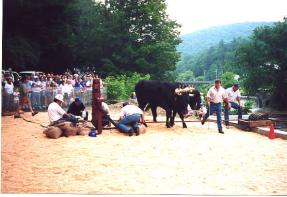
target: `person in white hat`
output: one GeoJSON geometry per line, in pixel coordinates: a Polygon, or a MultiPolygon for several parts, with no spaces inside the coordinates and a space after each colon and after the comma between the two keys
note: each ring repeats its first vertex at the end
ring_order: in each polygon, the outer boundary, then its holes
{"type": "Polygon", "coordinates": [[[61,106],[64,102],[63,99],[63,95],[61,94],[57,94],[54,99],[54,103],[53,101],[48,107],[48,115],[49,119],[52,124],[62,120],[72,122],[75,126],[78,122],[78,119],[73,116],[74,115],[68,114],[63,110],[61,106]]]}

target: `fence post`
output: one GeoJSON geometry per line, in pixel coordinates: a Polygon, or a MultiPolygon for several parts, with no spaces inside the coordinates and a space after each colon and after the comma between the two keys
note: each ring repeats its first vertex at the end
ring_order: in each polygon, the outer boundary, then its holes
{"type": "Polygon", "coordinates": [[[92,98],[92,122],[93,124],[96,128],[98,132],[97,133],[97,134],[101,134],[102,132],[102,113],[101,109],[102,103],[104,100],[105,99],[101,96],[100,81],[102,81],[98,78],[94,78],[93,81],[92,98]]]}

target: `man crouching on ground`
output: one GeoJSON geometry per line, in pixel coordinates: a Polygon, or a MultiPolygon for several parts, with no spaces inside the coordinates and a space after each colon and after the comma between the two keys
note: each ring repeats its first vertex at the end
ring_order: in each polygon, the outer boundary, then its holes
{"type": "Polygon", "coordinates": [[[51,123],[52,124],[56,124],[62,121],[65,121],[72,122],[74,126],[79,122],[77,118],[76,119],[74,115],[68,114],[63,110],[61,106],[64,101],[63,102],[63,97],[61,94],[57,94],[54,99],[54,103],[53,101],[48,107],[48,113],[49,119],[51,123]]]}
{"type": "Polygon", "coordinates": [[[123,105],[123,106],[120,112],[120,117],[118,125],[118,127],[121,132],[128,133],[130,137],[131,136],[132,136],[134,132],[135,132],[138,137],[139,133],[139,122],[142,122],[143,124],[144,120],[143,111],[138,107],[134,105],[130,105],[128,102],[124,102],[123,105]],[[130,126],[132,127],[127,127],[130,126]]]}

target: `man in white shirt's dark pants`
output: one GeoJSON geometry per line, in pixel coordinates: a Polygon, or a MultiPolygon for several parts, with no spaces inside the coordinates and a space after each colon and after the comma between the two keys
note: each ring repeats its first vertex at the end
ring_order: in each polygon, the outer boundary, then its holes
{"type": "MultiPolygon", "coordinates": [[[[240,102],[240,97],[239,84],[234,84],[234,85],[226,90],[227,95],[228,97],[228,101],[229,101],[231,105],[230,107],[238,110],[238,119],[242,119],[242,108],[240,102]]],[[[228,129],[229,125],[229,114],[230,108],[227,106],[225,106],[224,111],[224,115],[225,123],[228,129]]]]}
{"type": "Polygon", "coordinates": [[[221,118],[222,106],[222,102],[225,101],[228,105],[229,109],[230,108],[230,104],[228,101],[226,92],[224,88],[222,87],[221,86],[221,81],[219,80],[215,80],[214,86],[210,88],[207,94],[207,99],[209,107],[208,106],[207,112],[203,117],[202,122],[201,120],[202,125],[203,125],[208,117],[215,112],[216,112],[217,118],[218,133],[224,134],[223,130],[222,129],[221,118]]]}
{"type": "Polygon", "coordinates": [[[140,121],[144,122],[143,113],[143,111],[138,107],[134,105],[129,105],[126,101],[123,105],[123,107],[120,112],[120,120],[118,124],[118,127],[121,132],[128,133],[130,137],[131,136],[132,136],[135,131],[136,135],[139,135],[139,131],[138,124],[140,121]],[[132,127],[129,127],[130,126],[132,127]]]}

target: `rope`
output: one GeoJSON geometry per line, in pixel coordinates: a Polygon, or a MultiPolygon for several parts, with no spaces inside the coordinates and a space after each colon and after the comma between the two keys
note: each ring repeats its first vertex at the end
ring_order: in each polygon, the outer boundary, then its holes
{"type": "MultiPolygon", "coordinates": [[[[24,121],[32,123],[37,124],[44,128],[48,128],[50,126],[46,126],[41,123],[35,122],[27,119],[23,117],[21,117],[24,121]]],[[[80,125],[85,128],[93,129],[95,128],[87,125],[80,125]]]]}
{"type": "Polygon", "coordinates": [[[36,122],[29,120],[25,119],[27,118],[21,117],[24,121],[36,124],[40,125],[41,127],[48,128],[48,126],[46,126],[41,123],[36,122]]]}

